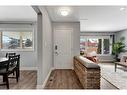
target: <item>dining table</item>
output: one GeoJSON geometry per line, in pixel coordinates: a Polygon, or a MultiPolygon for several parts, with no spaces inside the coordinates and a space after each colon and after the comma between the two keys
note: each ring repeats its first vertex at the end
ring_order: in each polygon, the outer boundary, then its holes
{"type": "Polygon", "coordinates": [[[9,58],[4,57],[0,57],[0,62],[7,61],[9,58]]]}
{"type": "MultiPolygon", "coordinates": [[[[6,57],[0,57],[0,62],[6,61],[10,59],[6,57]]],[[[20,72],[18,68],[18,76],[20,76],[20,72]]],[[[19,68],[19,67],[20,66],[16,67],[19,68]]]]}
{"type": "MultiPolygon", "coordinates": [[[[8,60],[9,58],[4,57],[0,57],[0,62],[3,62],[8,60]]],[[[5,77],[3,75],[3,83],[5,81],[5,77]]]]}
{"type": "Polygon", "coordinates": [[[0,69],[1,73],[0,74],[3,78],[3,84],[0,84],[0,87],[2,85],[6,85],[9,90],[9,85],[8,78],[16,78],[17,81],[17,83],[20,76],[20,55],[16,55],[14,56],[4,57],[0,57],[0,69]],[[12,76],[8,76],[11,74],[14,74],[12,76]],[[16,76],[15,74],[16,72],[16,76]]]}

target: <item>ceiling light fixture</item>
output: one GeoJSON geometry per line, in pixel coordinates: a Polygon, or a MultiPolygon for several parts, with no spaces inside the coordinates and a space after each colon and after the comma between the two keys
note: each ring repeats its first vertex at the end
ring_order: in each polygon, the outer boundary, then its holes
{"type": "Polygon", "coordinates": [[[68,10],[61,10],[60,13],[62,16],[67,16],[69,14],[68,10]]]}
{"type": "Polygon", "coordinates": [[[70,8],[68,7],[62,7],[58,10],[58,14],[62,16],[68,16],[70,13],[70,8]]]}

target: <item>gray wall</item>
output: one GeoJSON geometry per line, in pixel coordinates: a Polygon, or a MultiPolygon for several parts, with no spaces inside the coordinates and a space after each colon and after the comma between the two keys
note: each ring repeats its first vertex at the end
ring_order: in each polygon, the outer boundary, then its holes
{"type": "Polygon", "coordinates": [[[43,42],[42,44],[43,38],[43,37],[42,33],[43,35],[42,30],[42,14],[40,13],[36,13],[38,14],[37,17],[37,69],[38,67],[37,72],[37,89],[39,84],[40,86],[42,83],[43,77],[42,72],[42,70],[43,72],[42,67],[43,69],[42,64],[43,66],[42,62],[43,58],[42,60],[43,51],[42,53],[43,42]]]}
{"type": "MultiPolygon", "coordinates": [[[[28,69],[32,70],[36,70],[37,68],[36,57],[37,59],[37,46],[36,48],[37,44],[36,46],[37,40],[37,34],[36,27],[36,23],[33,25],[34,29],[33,33],[34,37],[34,50],[32,51],[4,51],[0,50],[0,56],[5,56],[6,52],[17,52],[15,53],[20,54],[21,57],[20,62],[21,69],[23,69],[28,70],[28,69]]],[[[29,27],[31,30],[31,26],[30,26],[23,24],[16,24],[18,25],[14,24],[16,25],[12,24],[13,25],[9,24],[0,24],[0,30],[12,30],[16,28],[22,31],[22,30],[27,29],[29,30],[29,27]]]]}
{"type": "MultiPolygon", "coordinates": [[[[127,30],[122,30],[124,31],[120,31],[115,34],[115,40],[116,42],[120,40],[121,37],[125,37],[125,41],[124,42],[126,46],[125,50],[126,49],[127,51],[127,30]]],[[[125,53],[121,53],[119,56],[121,59],[121,56],[126,55],[127,57],[127,52],[123,52],[125,53]]]]}
{"type": "Polygon", "coordinates": [[[53,22],[53,29],[56,28],[72,28],[73,30],[73,37],[72,35],[73,41],[72,40],[73,44],[73,50],[72,53],[73,51],[73,56],[81,54],[80,53],[80,23],[75,22],[71,23],[63,23],[57,22],[53,22]]]}
{"type": "Polygon", "coordinates": [[[42,78],[42,80],[37,79],[40,81],[38,81],[38,85],[40,85],[44,83],[44,81],[46,78],[52,67],[52,24],[48,14],[45,8],[46,7],[42,7],[40,6],[39,8],[42,13],[42,37],[38,35],[40,38],[38,38],[39,42],[43,41],[42,42],[42,51],[39,52],[42,52],[42,63],[39,62],[40,65],[37,66],[41,66],[43,67],[39,67],[39,71],[38,78],[42,78]]]}

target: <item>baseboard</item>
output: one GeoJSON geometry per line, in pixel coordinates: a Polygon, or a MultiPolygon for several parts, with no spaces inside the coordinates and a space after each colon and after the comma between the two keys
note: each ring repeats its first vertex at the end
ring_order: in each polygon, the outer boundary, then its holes
{"type": "Polygon", "coordinates": [[[40,89],[44,89],[45,86],[49,78],[52,71],[53,70],[55,69],[53,68],[51,68],[49,72],[42,85],[37,85],[37,87],[35,88],[40,89]]]}
{"type": "Polygon", "coordinates": [[[20,70],[37,70],[37,67],[20,67],[20,70]]]}
{"type": "Polygon", "coordinates": [[[38,85],[37,84],[36,89],[43,89],[42,85],[38,85]]]}
{"type": "Polygon", "coordinates": [[[99,61],[99,63],[112,63],[114,61],[112,60],[101,60],[103,61],[99,61]]]}

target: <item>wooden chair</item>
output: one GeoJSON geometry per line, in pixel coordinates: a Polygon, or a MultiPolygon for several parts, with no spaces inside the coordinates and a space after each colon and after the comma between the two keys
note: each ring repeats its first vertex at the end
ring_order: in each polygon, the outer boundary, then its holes
{"type": "MultiPolygon", "coordinates": [[[[6,58],[9,58],[9,56],[15,56],[17,54],[13,52],[10,53],[6,53],[6,58]]],[[[16,75],[14,73],[13,71],[13,75],[16,75]]]]}
{"type": "Polygon", "coordinates": [[[16,62],[11,63],[11,65],[16,67],[14,70],[15,73],[16,71],[16,75],[17,81],[18,83],[18,79],[20,75],[20,55],[17,55],[13,56],[9,56],[9,60],[14,59],[16,59],[16,62]]]}
{"type": "Polygon", "coordinates": [[[0,63],[0,75],[4,76],[3,77],[3,81],[7,83],[3,84],[0,85],[6,85],[8,90],[9,88],[9,83],[8,78],[16,78],[17,82],[18,82],[19,74],[18,75],[19,71],[19,67],[18,69],[19,61],[18,62],[19,58],[20,55],[18,55],[16,56],[12,58],[13,57],[9,58],[9,60],[1,62],[0,63]],[[16,72],[16,77],[9,77],[9,75],[13,73],[15,70],[16,72]]]}
{"type": "MultiPolygon", "coordinates": [[[[6,53],[6,58],[12,57],[16,55],[16,53],[12,52],[10,53],[6,53]]],[[[13,74],[14,75],[15,75],[14,71],[13,74]]]]}
{"type": "Polygon", "coordinates": [[[6,58],[10,56],[13,56],[17,54],[15,53],[6,53],[6,58]]]}

